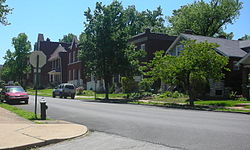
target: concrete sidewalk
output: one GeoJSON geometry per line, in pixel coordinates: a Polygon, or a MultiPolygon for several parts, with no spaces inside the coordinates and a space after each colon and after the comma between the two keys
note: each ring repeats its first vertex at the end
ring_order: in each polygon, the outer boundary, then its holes
{"type": "Polygon", "coordinates": [[[11,112],[0,107],[0,149],[25,149],[31,147],[37,146],[41,146],[57,142],[64,140],[69,139],[83,135],[88,131],[87,127],[85,126],[64,121],[49,120],[45,121],[41,121],[42,124],[36,124],[30,121],[24,119],[11,112]]]}

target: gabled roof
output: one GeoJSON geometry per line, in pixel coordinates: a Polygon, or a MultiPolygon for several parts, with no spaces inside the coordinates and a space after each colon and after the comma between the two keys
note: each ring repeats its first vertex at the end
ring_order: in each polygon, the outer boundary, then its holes
{"type": "Polygon", "coordinates": [[[236,63],[237,66],[244,65],[250,65],[249,63],[250,61],[250,53],[247,53],[245,56],[236,63]]]}
{"type": "Polygon", "coordinates": [[[150,29],[146,29],[145,32],[137,34],[138,35],[132,36],[129,40],[129,42],[134,42],[138,39],[144,38],[147,37],[149,39],[164,40],[173,41],[175,40],[177,36],[171,36],[167,34],[163,33],[161,33],[151,32],[150,29]]]}
{"type": "Polygon", "coordinates": [[[250,48],[250,40],[242,40],[244,41],[239,41],[240,45],[240,48],[250,48]]]}
{"type": "Polygon", "coordinates": [[[60,57],[59,54],[59,53],[63,52],[67,52],[64,47],[60,44],[59,44],[55,51],[54,51],[48,60],[49,61],[51,61],[60,57]]]}
{"type": "Polygon", "coordinates": [[[172,44],[167,52],[175,46],[178,42],[179,41],[184,38],[185,39],[196,40],[198,42],[204,42],[206,41],[210,43],[215,43],[219,45],[218,49],[217,47],[216,50],[217,52],[224,56],[231,57],[244,57],[247,53],[240,48],[240,44],[238,40],[229,40],[221,38],[215,38],[211,37],[203,36],[188,34],[180,34],[180,35],[173,44],[172,44]]]}

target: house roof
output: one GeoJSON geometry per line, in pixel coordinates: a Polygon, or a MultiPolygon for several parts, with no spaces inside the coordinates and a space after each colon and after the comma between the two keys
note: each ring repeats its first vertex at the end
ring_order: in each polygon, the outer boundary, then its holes
{"type": "Polygon", "coordinates": [[[68,50],[70,46],[70,45],[69,43],[59,42],[44,41],[40,41],[39,44],[39,48],[36,49],[43,51],[44,53],[47,57],[48,58],[49,58],[59,45],[60,44],[66,49],[64,50],[68,50]]]}
{"type": "Polygon", "coordinates": [[[129,42],[134,42],[138,39],[145,38],[143,37],[148,37],[150,39],[163,40],[174,41],[176,38],[176,36],[171,36],[167,34],[161,33],[151,32],[150,29],[146,29],[145,32],[141,33],[138,34],[134,36],[129,39],[129,42]]]}
{"type": "Polygon", "coordinates": [[[239,41],[240,45],[240,48],[249,48],[250,46],[250,40],[242,40],[244,41],[239,41]]]}
{"type": "Polygon", "coordinates": [[[217,52],[225,56],[230,57],[244,57],[247,53],[240,48],[240,44],[238,40],[229,40],[221,38],[216,38],[204,36],[188,34],[180,34],[180,35],[176,40],[170,47],[169,49],[173,48],[176,43],[182,38],[186,39],[195,40],[198,42],[204,42],[206,41],[210,43],[215,43],[219,45],[218,49],[217,47],[216,50],[217,52]]]}
{"type": "Polygon", "coordinates": [[[51,61],[56,59],[60,57],[59,54],[59,53],[63,52],[67,52],[64,47],[60,44],[59,44],[55,51],[54,51],[48,60],[49,61],[51,61]]]}

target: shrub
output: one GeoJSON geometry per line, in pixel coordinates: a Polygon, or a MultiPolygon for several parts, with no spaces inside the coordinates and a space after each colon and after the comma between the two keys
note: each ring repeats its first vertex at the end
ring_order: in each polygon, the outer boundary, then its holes
{"type": "Polygon", "coordinates": [[[5,84],[5,82],[1,80],[0,81],[0,88],[3,88],[5,84]]]}
{"type": "Polygon", "coordinates": [[[19,82],[14,82],[15,87],[16,86],[20,86],[19,82]]]}
{"type": "Polygon", "coordinates": [[[143,92],[141,93],[132,93],[129,95],[129,99],[131,99],[135,100],[140,99],[144,97],[148,97],[154,95],[150,92],[143,92]]]}
{"type": "Polygon", "coordinates": [[[84,90],[84,88],[83,87],[80,87],[76,88],[76,91],[77,95],[82,95],[84,90]]]}
{"type": "Polygon", "coordinates": [[[177,91],[171,92],[172,91],[167,91],[164,93],[157,96],[160,98],[165,98],[169,97],[174,98],[184,97],[187,96],[177,91]]]}
{"type": "Polygon", "coordinates": [[[138,90],[138,83],[131,77],[132,78],[126,77],[122,77],[121,79],[122,89],[124,93],[128,93],[137,92],[138,90]]]}
{"type": "Polygon", "coordinates": [[[235,91],[231,91],[229,95],[229,98],[234,100],[236,98],[237,92],[235,91]]]}
{"type": "Polygon", "coordinates": [[[109,93],[114,93],[115,91],[115,84],[111,84],[113,85],[109,88],[109,93]]]}
{"type": "Polygon", "coordinates": [[[153,83],[154,82],[146,78],[144,79],[141,81],[140,81],[138,85],[139,85],[139,87],[140,91],[144,91],[147,92],[151,91],[153,83]]]}

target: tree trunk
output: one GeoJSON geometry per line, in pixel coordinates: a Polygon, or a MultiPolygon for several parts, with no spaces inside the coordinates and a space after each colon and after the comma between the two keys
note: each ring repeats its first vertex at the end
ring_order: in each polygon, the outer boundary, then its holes
{"type": "Polygon", "coordinates": [[[193,91],[189,91],[189,105],[193,107],[194,107],[194,104],[195,98],[192,92],[193,91]]]}
{"type": "Polygon", "coordinates": [[[105,85],[105,100],[109,100],[109,84],[108,79],[104,79],[105,85]]]}
{"type": "Polygon", "coordinates": [[[194,106],[195,96],[192,90],[192,87],[190,83],[190,72],[189,74],[188,72],[186,81],[187,87],[189,98],[189,105],[193,107],[194,106]]]}

